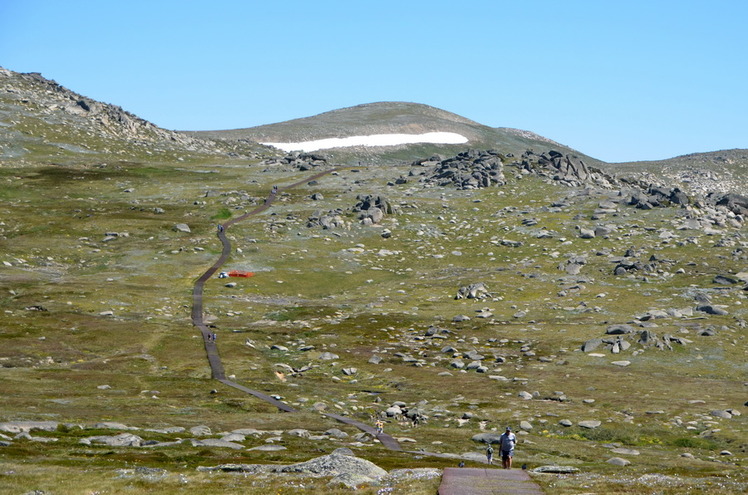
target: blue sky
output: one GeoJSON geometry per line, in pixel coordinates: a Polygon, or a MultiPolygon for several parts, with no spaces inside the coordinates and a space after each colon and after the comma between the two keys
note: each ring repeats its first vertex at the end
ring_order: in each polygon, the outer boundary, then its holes
{"type": "Polygon", "coordinates": [[[378,101],[409,101],[432,105],[493,127],[513,127],[529,130],[606,161],[654,160],[695,152],[748,147],[748,2],[741,0],[668,1],[496,0],[485,1],[357,0],[192,1],[152,0],[0,0],[0,66],[20,72],[38,72],[81,94],[119,106],[164,128],[183,130],[233,129],[283,121],[349,106],[378,101]]]}

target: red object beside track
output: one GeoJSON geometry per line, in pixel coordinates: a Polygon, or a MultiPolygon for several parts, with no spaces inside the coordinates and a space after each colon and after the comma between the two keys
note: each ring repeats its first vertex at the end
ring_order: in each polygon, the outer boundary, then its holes
{"type": "Polygon", "coordinates": [[[254,276],[254,272],[249,272],[234,270],[227,272],[228,277],[242,277],[246,278],[254,276]]]}

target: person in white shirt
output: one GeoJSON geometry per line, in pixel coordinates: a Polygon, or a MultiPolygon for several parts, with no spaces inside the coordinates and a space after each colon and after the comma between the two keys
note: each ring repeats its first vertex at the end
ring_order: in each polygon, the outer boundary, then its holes
{"type": "Polygon", "coordinates": [[[516,436],[512,432],[510,427],[506,427],[506,431],[501,435],[499,439],[502,463],[503,469],[511,469],[514,450],[516,443],[516,436]]]}

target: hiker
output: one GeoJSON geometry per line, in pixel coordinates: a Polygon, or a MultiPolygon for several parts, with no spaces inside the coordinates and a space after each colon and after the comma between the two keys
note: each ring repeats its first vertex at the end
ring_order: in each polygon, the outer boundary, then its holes
{"type": "Polygon", "coordinates": [[[216,342],[217,335],[215,334],[217,333],[212,333],[212,341],[215,342],[216,342]]]}
{"type": "Polygon", "coordinates": [[[505,469],[511,469],[514,450],[514,446],[516,445],[516,436],[512,433],[511,428],[507,426],[505,431],[499,438],[502,462],[502,467],[505,469]]]}
{"type": "Polygon", "coordinates": [[[486,450],[487,463],[490,465],[491,465],[493,460],[493,456],[494,450],[490,444],[489,444],[486,450]]]}
{"type": "Polygon", "coordinates": [[[375,424],[376,430],[377,435],[383,433],[383,428],[384,424],[381,420],[377,420],[375,424]]]}

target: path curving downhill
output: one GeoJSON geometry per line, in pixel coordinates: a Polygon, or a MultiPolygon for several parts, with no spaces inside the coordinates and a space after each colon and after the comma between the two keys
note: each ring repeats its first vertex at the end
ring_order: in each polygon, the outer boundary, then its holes
{"type": "MultiPolygon", "coordinates": [[[[203,296],[205,283],[218,272],[228,259],[231,253],[231,244],[226,235],[227,229],[232,225],[263,212],[271,207],[279,192],[296,187],[302,184],[327,175],[338,170],[334,168],[316,174],[285,187],[274,187],[264,204],[240,216],[218,225],[217,235],[222,244],[222,250],[221,254],[214,264],[202,275],[196,281],[193,288],[191,318],[193,325],[201,331],[206,352],[211,370],[212,378],[226,385],[258,398],[286,412],[298,412],[296,409],[285,403],[263,393],[249,388],[227,379],[215,340],[211,339],[212,332],[204,322],[204,307],[203,296]]],[[[385,433],[377,433],[375,428],[371,426],[348,417],[330,413],[322,413],[327,417],[355,427],[374,436],[388,449],[398,451],[403,450],[398,442],[391,436],[385,433]]]]}

